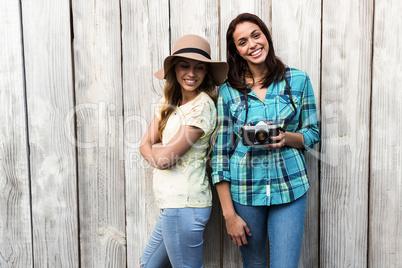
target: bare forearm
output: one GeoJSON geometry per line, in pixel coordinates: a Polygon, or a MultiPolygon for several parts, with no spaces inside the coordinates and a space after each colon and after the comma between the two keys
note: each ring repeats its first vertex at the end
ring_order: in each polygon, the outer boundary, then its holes
{"type": "Polygon", "coordinates": [[[200,128],[189,125],[182,125],[179,129],[175,136],[166,144],[158,143],[152,145],[152,156],[156,163],[159,169],[165,169],[173,165],[195,144],[199,137],[204,133],[200,128]]]}
{"type": "Polygon", "coordinates": [[[221,183],[216,184],[216,188],[219,198],[222,209],[223,216],[226,218],[232,217],[237,214],[236,213],[234,209],[233,203],[230,190],[230,183],[226,181],[219,182],[221,183]]]}
{"type": "Polygon", "coordinates": [[[304,138],[302,133],[294,132],[296,133],[290,132],[285,132],[285,145],[291,147],[298,149],[300,149],[304,148],[304,138]]]}

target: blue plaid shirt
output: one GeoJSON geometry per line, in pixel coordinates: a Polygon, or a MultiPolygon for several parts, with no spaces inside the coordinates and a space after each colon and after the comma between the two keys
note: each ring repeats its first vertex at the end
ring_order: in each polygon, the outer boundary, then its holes
{"type": "Polygon", "coordinates": [[[313,89],[309,78],[307,74],[299,70],[287,68],[286,77],[291,88],[292,98],[297,109],[296,116],[292,118],[295,111],[286,92],[286,81],[273,82],[268,88],[264,102],[259,99],[253,91],[247,94],[248,108],[247,123],[257,124],[260,120],[266,122],[273,121],[282,127],[289,122],[286,131],[291,132],[298,132],[303,134],[305,145],[305,149],[297,149],[286,146],[274,150],[243,145],[240,129],[244,125],[245,117],[245,104],[244,95],[237,90],[232,88],[226,83],[221,86],[217,106],[218,118],[217,139],[212,154],[212,180],[214,184],[224,181],[230,182],[230,186],[232,198],[235,202],[245,205],[261,206],[266,205],[288,203],[304,195],[309,187],[304,153],[318,143],[319,137],[318,119],[317,114],[313,89]]]}

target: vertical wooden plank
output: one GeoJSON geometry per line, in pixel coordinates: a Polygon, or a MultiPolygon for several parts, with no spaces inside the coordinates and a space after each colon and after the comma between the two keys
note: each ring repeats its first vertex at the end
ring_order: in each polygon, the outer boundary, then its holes
{"type": "Polygon", "coordinates": [[[74,132],[73,122],[65,117],[73,107],[73,81],[72,70],[69,1],[22,1],[26,82],[31,172],[34,267],[78,267],[77,189],[76,184],[76,160],[75,147],[69,141],[74,132]],[[66,132],[66,129],[72,129],[72,133],[66,132]]]}
{"type": "MultiPolygon", "coordinates": [[[[220,9],[220,38],[221,60],[226,60],[226,35],[227,29],[230,23],[238,14],[246,12],[254,14],[260,17],[265,22],[269,29],[271,28],[271,0],[267,1],[262,0],[244,1],[221,0],[220,9]]],[[[222,257],[223,267],[233,268],[242,267],[241,254],[238,246],[234,246],[232,241],[228,237],[225,225],[224,219],[222,219],[223,228],[222,233],[223,240],[222,257]]]]}
{"type": "MultiPolygon", "coordinates": [[[[211,47],[211,58],[217,60],[220,58],[219,51],[220,44],[219,35],[219,7],[217,1],[211,0],[194,1],[178,0],[171,0],[170,3],[171,40],[172,48],[177,39],[186,34],[194,34],[199,35],[207,39],[211,47]]],[[[213,206],[210,218],[205,230],[204,235],[205,240],[204,242],[203,261],[205,267],[220,267],[220,258],[219,253],[221,249],[220,238],[220,228],[219,203],[215,188],[213,189],[213,206]]]]}
{"type": "Polygon", "coordinates": [[[120,10],[119,1],[106,0],[92,1],[73,0],[74,50],[75,74],[75,84],[77,108],[76,114],[77,120],[78,154],[79,202],[81,249],[81,267],[126,267],[125,203],[124,170],[123,163],[122,122],[121,43],[120,10]]]}
{"type": "Polygon", "coordinates": [[[357,1],[341,0],[343,1],[323,1],[322,40],[322,122],[322,157],[321,168],[322,172],[321,185],[321,224],[320,265],[331,267],[367,267],[368,199],[370,103],[371,57],[373,0],[357,1]]]}
{"type": "Polygon", "coordinates": [[[0,19],[0,66],[0,181],[0,267],[32,267],[32,245],[29,191],[29,176],[28,163],[26,113],[24,87],[23,58],[20,7],[18,1],[1,0],[0,19]]]}
{"type": "MultiPolygon", "coordinates": [[[[321,0],[305,0],[301,1],[293,0],[288,0],[284,1],[274,1],[272,4],[272,35],[275,51],[278,57],[280,57],[286,65],[305,71],[309,76],[311,80],[315,94],[316,104],[319,109],[320,105],[321,39],[321,0]]],[[[299,267],[319,267],[319,247],[317,246],[319,242],[319,180],[319,145],[315,149],[306,155],[306,159],[310,184],[308,195],[303,245],[299,263],[299,267]]]]}
{"type": "Polygon", "coordinates": [[[370,194],[369,267],[399,267],[402,263],[402,169],[402,143],[399,134],[402,130],[401,120],[402,108],[402,94],[400,88],[402,81],[402,38],[400,34],[402,30],[402,22],[400,16],[402,12],[402,2],[394,0],[390,1],[378,0],[375,3],[374,31],[373,68],[372,103],[371,111],[372,119],[371,123],[370,182],[370,194]]]}
{"type": "Polygon", "coordinates": [[[162,93],[163,83],[154,77],[153,73],[163,66],[163,60],[169,53],[169,13],[165,11],[170,9],[168,0],[143,0],[139,1],[121,0],[122,24],[123,70],[124,118],[124,149],[126,185],[127,249],[129,253],[127,257],[127,267],[138,267],[139,260],[155,224],[159,211],[155,203],[152,186],[153,170],[140,155],[139,150],[140,141],[152,119],[155,112],[156,105],[162,93]]]}
{"type": "Polygon", "coordinates": [[[214,60],[219,58],[219,15],[218,10],[219,7],[215,1],[209,0],[203,0],[195,2],[192,2],[184,0],[171,0],[170,3],[171,42],[172,47],[177,39],[186,34],[197,34],[207,39],[211,46],[211,56],[214,60]]]}

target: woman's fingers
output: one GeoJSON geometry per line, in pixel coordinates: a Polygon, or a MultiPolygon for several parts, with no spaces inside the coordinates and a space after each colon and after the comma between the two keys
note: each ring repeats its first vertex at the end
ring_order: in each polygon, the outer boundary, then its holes
{"type": "Polygon", "coordinates": [[[248,236],[252,236],[252,234],[250,230],[247,225],[246,223],[244,230],[245,229],[246,232],[248,236]]]}
{"type": "Polygon", "coordinates": [[[267,145],[263,146],[264,148],[273,149],[278,149],[283,147],[284,146],[285,146],[286,141],[285,137],[285,133],[284,132],[280,132],[279,135],[271,137],[271,143],[273,140],[273,143],[265,144],[267,145]]]}
{"type": "Polygon", "coordinates": [[[232,219],[226,222],[227,230],[229,238],[233,241],[234,245],[242,246],[243,245],[247,245],[248,243],[246,236],[246,234],[251,237],[251,232],[247,225],[244,221],[240,216],[238,216],[234,219],[232,219]]]}

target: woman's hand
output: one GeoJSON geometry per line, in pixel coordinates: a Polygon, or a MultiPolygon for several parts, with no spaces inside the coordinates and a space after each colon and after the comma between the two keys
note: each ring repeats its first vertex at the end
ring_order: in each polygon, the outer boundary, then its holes
{"type": "Polygon", "coordinates": [[[246,236],[246,233],[248,236],[252,236],[251,232],[244,220],[239,216],[239,215],[235,214],[231,216],[226,218],[225,219],[227,231],[229,238],[233,241],[234,245],[242,246],[243,245],[247,245],[248,243],[246,236]]]}
{"type": "MultiPolygon", "coordinates": [[[[280,131],[278,136],[270,137],[271,141],[275,142],[273,143],[268,144],[262,147],[272,149],[278,149],[287,146],[298,149],[300,149],[304,148],[304,137],[302,133],[294,132],[288,132],[280,131]]],[[[274,124],[271,122],[266,123],[269,125],[274,124]]]]}
{"type": "Polygon", "coordinates": [[[248,243],[246,236],[246,233],[248,236],[252,236],[251,232],[244,220],[236,213],[234,208],[230,190],[230,183],[227,181],[222,181],[218,183],[217,182],[216,186],[222,209],[222,213],[225,219],[227,232],[230,239],[233,241],[234,245],[242,246],[243,245],[247,245],[248,243]]]}
{"type": "Polygon", "coordinates": [[[278,136],[274,136],[270,138],[272,143],[272,141],[276,142],[274,143],[266,144],[268,145],[264,148],[274,149],[278,149],[281,148],[286,145],[286,137],[285,132],[280,131],[278,136]]]}

